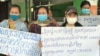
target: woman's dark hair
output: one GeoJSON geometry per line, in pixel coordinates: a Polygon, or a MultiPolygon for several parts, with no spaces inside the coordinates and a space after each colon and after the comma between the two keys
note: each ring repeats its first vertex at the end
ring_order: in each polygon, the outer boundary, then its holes
{"type": "Polygon", "coordinates": [[[41,6],[37,8],[36,16],[38,14],[39,10],[39,9],[44,8],[48,14],[49,12],[49,11],[48,7],[42,6],[41,6]]]}
{"type": "Polygon", "coordinates": [[[84,2],[83,0],[80,7],[82,8],[84,5],[89,4],[87,5],[91,6],[90,2],[85,0],[84,2]]]}
{"type": "Polygon", "coordinates": [[[39,9],[44,8],[48,14],[49,12],[49,11],[48,7],[44,6],[41,6],[37,8],[36,11],[36,16],[35,17],[37,21],[37,17],[39,10],[39,9]]]}
{"type": "Polygon", "coordinates": [[[8,55],[2,54],[0,52],[0,56],[6,56],[8,55]]]}
{"type": "Polygon", "coordinates": [[[10,10],[15,7],[19,9],[19,13],[21,13],[21,9],[19,5],[13,4],[15,5],[11,5],[11,6],[9,10],[10,10]]]}

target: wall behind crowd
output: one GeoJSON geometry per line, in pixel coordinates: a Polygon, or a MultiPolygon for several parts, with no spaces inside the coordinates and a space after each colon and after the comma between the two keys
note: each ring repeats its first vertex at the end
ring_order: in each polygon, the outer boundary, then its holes
{"type": "Polygon", "coordinates": [[[80,0],[73,0],[73,5],[78,11],[79,16],[81,14],[81,10],[80,5],[83,0],[78,1],[80,0]]]}
{"type": "Polygon", "coordinates": [[[73,2],[67,2],[65,3],[56,5],[52,6],[51,5],[51,10],[53,14],[53,15],[57,21],[62,21],[64,16],[65,16],[65,10],[66,10],[68,6],[72,6],[73,4],[73,2]]]}

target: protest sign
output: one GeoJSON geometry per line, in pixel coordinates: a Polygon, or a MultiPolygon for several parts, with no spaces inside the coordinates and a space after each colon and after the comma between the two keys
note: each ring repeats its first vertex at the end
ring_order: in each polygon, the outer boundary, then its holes
{"type": "Polygon", "coordinates": [[[7,54],[5,55],[10,54],[12,56],[40,56],[40,47],[39,49],[38,43],[40,40],[40,35],[32,33],[25,32],[13,30],[8,29],[4,28],[0,28],[0,53],[3,54],[7,54]]]}
{"type": "Polygon", "coordinates": [[[100,36],[98,29],[99,28],[93,27],[81,27],[83,28],[79,27],[73,28],[59,27],[43,27],[42,30],[42,35],[41,35],[43,47],[42,48],[42,56],[99,56],[99,37],[100,39],[99,34],[100,36]]]}
{"type": "Polygon", "coordinates": [[[78,18],[78,22],[82,24],[84,26],[98,26],[96,25],[100,24],[100,16],[79,16],[78,18]]]}

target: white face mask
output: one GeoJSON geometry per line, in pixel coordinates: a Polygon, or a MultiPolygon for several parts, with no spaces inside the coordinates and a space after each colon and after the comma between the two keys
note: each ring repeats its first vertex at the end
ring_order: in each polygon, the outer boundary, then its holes
{"type": "Polygon", "coordinates": [[[73,18],[67,18],[68,25],[69,24],[75,24],[77,21],[77,17],[73,18]]]}

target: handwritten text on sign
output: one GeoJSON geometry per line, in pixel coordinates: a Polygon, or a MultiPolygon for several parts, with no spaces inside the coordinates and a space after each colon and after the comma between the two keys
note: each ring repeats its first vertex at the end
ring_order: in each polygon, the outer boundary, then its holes
{"type": "Polygon", "coordinates": [[[3,28],[0,28],[0,53],[7,54],[9,53],[10,55],[15,56],[39,56],[40,54],[40,50],[38,46],[38,43],[40,39],[40,35],[32,33],[23,32],[19,31],[11,30],[3,28]]]}
{"type": "Polygon", "coordinates": [[[79,21],[78,19],[79,23],[80,23],[84,26],[98,26],[96,25],[100,24],[100,16],[80,16],[78,17],[79,21]]]}
{"type": "Polygon", "coordinates": [[[79,28],[73,28],[59,27],[45,27],[43,28],[42,29],[42,41],[43,45],[42,52],[42,56],[99,56],[99,42],[98,44],[99,36],[98,29],[96,28],[83,28],[85,27],[79,28]]]}

